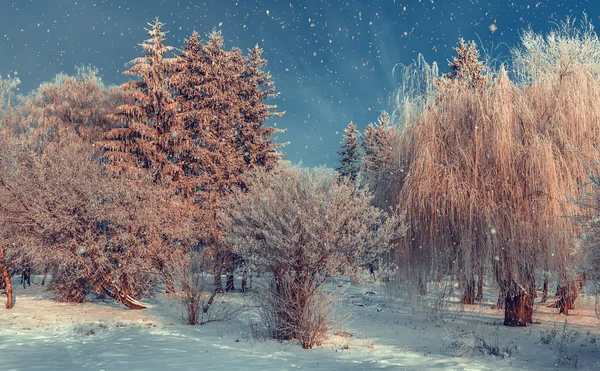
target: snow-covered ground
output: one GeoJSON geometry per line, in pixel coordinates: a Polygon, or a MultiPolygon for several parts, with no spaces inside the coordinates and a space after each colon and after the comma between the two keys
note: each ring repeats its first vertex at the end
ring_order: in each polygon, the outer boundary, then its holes
{"type": "MultiPolygon", "coordinates": [[[[600,324],[594,310],[594,297],[580,297],[570,317],[563,317],[554,309],[538,306],[534,319],[542,323],[525,328],[507,328],[501,325],[502,313],[491,308],[491,303],[467,307],[462,310],[451,308],[444,311],[444,321],[426,303],[414,302],[412,306],[401,299],[388,299],[380,286],[350,286],[348,295],[341,306],[349,317],[343,332],[331,336],[323,346],[310,350],[301,349],[295,342],[257,341],[252,338],[249,326],[250,313],[241,313],[228,322],[215,322],[202,326],[187,326],[182,324],[182,309],[175,297],[160,294],[147,302],[151,307],[143,311],[132,311],[109,302],[99,301],[77,304],[59,304],[41,286],[21,287],[15,277],[16,303],[14,310],[0,309],[0,370],[282,370],[301,369],[324,370],[535,370],[574,369],[571,365],[557,364],[559,359],[577,361],[579,370],[600,370],[600,324]],[[567,337],[577,339],[561,348],[562,326],[565,318],[569,321],[567,337]],[[483,339],[490,347],[499,349],[499,355],[490,355],[479,339],[483,339]],[[558,331],[554,339],[550,333],[555,327],[558,331]]],[[[227,300],[241,301],[241,294],[226,294],[227,300]]]]}

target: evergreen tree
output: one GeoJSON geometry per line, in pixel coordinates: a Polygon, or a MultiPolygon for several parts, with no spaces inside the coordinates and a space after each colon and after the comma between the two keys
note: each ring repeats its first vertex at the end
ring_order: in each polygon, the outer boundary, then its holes
{"type": "Polygon", "coordinates": [[[396,135],[394,130],[390,123],[389,116],[384,110],[380,115],[376,124],[369,124],[363,136],[362,145],[364,151],[363,164],[364,170],[372,174],[379,172],[391,165],[391,152],[392,144],[396,135]]]}
{"type": "Polygon", "coordinates": [[[369,124],[363,135],[361,144],[364,152],[362,162],[362,169],[364,176],[364,180],[374,194],[374,205],[383,209],[386,209],[391,206],[392,200],[390,191],[393,180],[393,175],[396,169],[393,159],[392,149],[396,140],[396,130],[391,126],[389,115],[385,111],[380,114],[377,124],[369,124]]]}
{"type": "Polygon", "coordinates": [[[180,54],[170,59],[164,56],[172,48],[164,45],[163,24],[157,20],[149,31],[150,39],[141,45],[146,53],[130,62],[133,66],[125,73],[142,78],[122,85],[130,102],[119,107],[116,116],[121,120],[123,127],[111,130],[103,143],[113,168],[117,173],[139,176],[149,173],[154,182],[170,186],[175,193],[187,199],[187,207],[197,209],[198,225],[202,225],[201,238],[213,250],[216,264],[215,271],[218,275],[232,258],[221,240],[221,233],[216,222],[221,203],[237,190],[245,189],[245,176],[249,171],[273,168],[279,157],[272,136],[276,129],[265,127],[266,119],[279,113],[272,112],[275,107],[263,102],[275,94],[269,73],[262,71],[266,64],[259,47],[254,48],[246,58],[238,48],[227,51],[223,46],[223,36],[214,30],[204,43],[195,31],[186,42],[180,54]]]}
{"type": "Polygon", "coordinates": [[[284,131],[270,127],[265,127],[265,121],[272,116],[280,117],[285,113],[273,111],[277,106],[265,104],[265,100],[276,97],[275,89],[270,73],[264,70],[268,63],[262,56],[263,50],[257,45],[249,50],[249,54],[243,67],[239,96],[241,105],[242,119],[238,124],[236,129],[238,150],[243,153],[246,164],[249,169],[257,169],[272,170],[281,156],[277,151],[282,145],[274,143],[273,133],[284,131]]]}
{"type": "Polygon", "coordinates": [[[435,83],[438,89],[444,88],[445,84],[451,84],[458,83],[463,84],[469,88],[484,88],[488,85],[488,80],[484,73],[485,71],[485,66],[479,59],[479,52],[474,41],[467,43],[461,37],[458,44],[454,49],[456,54],[448,64],[451,70],[435,83]]]}
{"type": "Polygon", "coordinates": [[[177,147],[181,126],[176,117],[177,105],[171,94],[168,80],[173,67],[173,60],[165,57],[166,53],[173,48],[164,44],[165,37],[164,24],[156,20],[148,31],[150,38],[141,44],[145,54],[131,61],[131,68],[123,73],[141,78],[121,85],[129,102],[118,107],[115,117],[122,123],[122,127],[108,131],[102,144],[107,151],[107,156],[111,161],[110,165],[116,173],[139,178],[149,172],[154,182],[169,181],[177,182],[184,173],[176,159],[177,155],[174,151],[177,147]]]}
{"type": "Polygon", "coordinates": [[[340,157],[340,167],[336,169],[342,177],[348,177],[352,182],[356,181],[360,168],[360,144],[358,140],[359,134],[354,123],[350,122],[345,131],[344,139],[341,141],[342,148],[338,153],[340,157]]]}
{"type": "MultiPolygon", "coordinates": [[[[223,48],[223,36],[218,32],[212,31],[207,42],[203,42],[195,32],[189,38],[176,62],[175,72],[170,80],[179,110],[177,117],[189,139],[182,154],[189,173],[195,176],[197,192],[196,196],[205,214],[203,222],[204,242],[212,252],[215,263],[215,286],[218,291],[221,286],[220,273],[224,270],[231,270],[235,258],[228,247],[222,243],[222,232],[217,224],[217,215],[221,206],[235,191],[246,188],[246,176],[248,172],[258,170],[272,170],[280,156],[277,152],[278,146],[273,141],[272,135],[276,130],[264,125],[269,117],[280,114],[272,111],[276,107],[263,102],[276,94],[268,73],[262,70],[266,65],[261,48],[250,49],[248,58],[244,56],[240,49],[234,48],[228,51],[223,48]]],[[[227,288],[233,289],[233,276],[229,276],[227,288]]]]}
{"type": "MultiPolygon", "coordinates": [[[[130,62],[131,68],[124,73],[141,78],[122,85],[127,103],[118,107],[114,117],[120,121],[122,126],[111,130],[105,136],[102,145],[109,160],[109,167],[117,174],[134,181],[149,180],[160,186],[169,186],[173,189],[172,196],[187,196],[191,194],[187,169],[189,165],[186,161],[182,161],[181,154],[189,145],[189,138],[178,115],[179,108],[173,96],[170,79],[174,71],[175,62],[174,58],[167,58],[165,54],[173,48],[164,44],[165,39],[164,24],[156,20],[147,31],[151,37],[141,44],[145,54],[130,62]]],[[[165,279],[168,292],[174,292],[173,279],[169,263],[171,254],[182,253],[181,249],[169,241],[165,241],[162,251],[155,256],[155,266],[165,279]]],[[[188,198],[188,202],[183,204],[186,209],[180,211],[194,213],[198,208],[193,199],[188,198]]]]}

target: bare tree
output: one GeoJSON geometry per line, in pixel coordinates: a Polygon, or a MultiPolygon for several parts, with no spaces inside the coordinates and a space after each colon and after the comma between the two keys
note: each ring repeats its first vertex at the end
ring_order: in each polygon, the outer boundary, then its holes
{"type": "Polygon", "coordinates": [[[355,276],[364,263],[373,261],[378,255],[390,249],[393,239],[404,231],[401,217],[394,214],[390,215],[371,205],[372,197],[366,190],[362,190],[349,183],[347,179],[337,179],[332,171],[325,169],[304,170],[293,168],[281,168],[272,175],[259,174],[250,182],[248,194],[239,194],[223,211],[220,224],[224,230],[230,231],[225,240],[246,260],[264,267],[272,274],[272,290],[276,315],[275,336],[279,339],[297,339],[306,349],[320,343],[327,329],[326,316],[319,309],[317,299],[326,280],[337,275],[355,276]]]}

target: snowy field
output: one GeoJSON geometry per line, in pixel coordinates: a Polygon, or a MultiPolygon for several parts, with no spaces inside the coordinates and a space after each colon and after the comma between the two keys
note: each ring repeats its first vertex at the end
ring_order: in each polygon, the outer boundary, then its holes
{"type": "MultiPolygon", "coordinates": [[[[256,341],[250,328],[251,313],[245,312],[226,322],[215,322],[202,326],[187,326],[182,324],[182,309],[175,297],[161,294],[147,301],[151,308],[135,312],[101,300],[79,304],[65,304],[54,302],[51,293],[36,285],[23,289],[15,277],[16,304],[13,310],[0,309],[0,370],[286,370],[301,369],[324,370],[535,370],[576,369],[570,364],[576,361],[578,370],[600,370],[600,325],[594,310],[594,298],[581,296],[572,312],[566,334],[562,334],[564,319],[556,310],[539,305],[533,318],[538,324],[525,328],[507,328],[501,325],[502,312],[491,309],[491,302],[462,309],[447,308],[440,312],[425,302],[415,302],[411,305],[401,298],[390,300],[382,286],[350,286],[341,307],[349,318],[343,332],[331,336],[323,346],[306,351],[294,342],[256,341]]],[[[245,299],[238,293],[224,296],[233,302],[245,299]]],[[[496,299],[490,292],[488,299],[496,299]]]]}

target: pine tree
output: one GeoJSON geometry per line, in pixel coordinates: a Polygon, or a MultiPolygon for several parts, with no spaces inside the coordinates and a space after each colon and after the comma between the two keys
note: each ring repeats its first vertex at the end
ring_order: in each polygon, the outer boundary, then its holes
{"type": "MultiPolygon", "coordinates": [[[[257,47],[249,51],[249,57],[243,56],[241,50],[236,48],[226,51],[223,46],[223,36],[218,32],[213,31],[204,43],[195,32],[189,38],[176,62],[175,72],[171,78],[175,99],[179,108],[178,117],[191,144],[183,152],[186,164],[190,165],[187,171],[194,175],[197,182],[197,197],[206,215],[203,222],[204,241],[212,252],[215,263],[215,286],[217,290],[221,287],[220,271],[232,269],[232,263],[235,259],[230,250],[221,241],[222,234],[216,222],[220,206],[237,190],[246,188],[246,173],[256,170],[271,170],[280,156],[277,152],[279,146],[273,142],[272,134],[277,130],[264,126],[267,118],[280,114],[272,111],[276,107],[263,102],[276,94],[269,73],[262,71],[267,62],[262,58],[262,50],[257,47]]],[[[234,288],[231,274],[227,285],[228,289],[234,288]]]]}
{"type": "Polygon", "coordinates": [[[355,182],[360,170],[360,144],[358,140],[359,134],[354,123],[350,122],[345,131],[344,139],[341,141],[342,148],[338,153],[340,157],[340,167],[336,169],[342,177],[348,177],[351,182],[355,182]]]}
{"type": "Polygon", "coordinates": [[[396,135],[394,130],[390,123],[389,116],[384,110],[380,115],[376,124],[370,124],[365,131],[362,141],[362,146],[364,151],[363,164],[363,168],[369,173],[376,173],[391,165],[391,152],[392,144],[396,135]]]}
{"type": "Polygon", "coordinates": [[[141,44],[145,54],[131,61],[131,68],[123,73],[142,78],[122,85],[129,102],[118,107],[115,117],[122,123],[123,127],[108,131],[102,144],[107,151],[107,156],[111,161],[110,165],[116,173],[129,176],[140,177],[149,174],[154,182],[169,181],[177,182],[184,173],[176,159],[176,155],[173,150],[178,144],[178,135],[182,128],[176,117],[177,106],[171,94],[168,79],[173,67],[173,61],[164,55],[173,48],[164,44],[165,37],[164,24],[156,20],[147,31],[151,38],[141,44]]]}
{"type": "Polygon", "coordinates": [[[236,123],[241,121],[238,98],[236,92],[244,63],[242,53],[238,48],[228,52],[223,49],[223,38],[218,32],[212,32],[206,45],[201,41],[198,34],[194,32],[185,45],[176,63],[176,72],[172,79],[172,85],[175,91],[175,99],[179,108],[178,119],[182,123],[184,131],[189,139],[185,144],[189,144],[182,153],[183,162],[188,166],[187,172],[198,179],[198,190],[205,209],[213,209],[216,202],[234,190],[236,184],[240,184],[242,171],[245,166],[243,157],[237,152],[236,123]]]}
{"type": "Polygon", "coordinates": [[[467,43],[461,38],[459,41],[458,46],[454,48],[456,54],[448,64],[451,69],[437,84],[439,89],[445,83],[461,83],[470,88],[484,88],[488,85],[488,80],[484,73],[485,69],[484,65],[479,59],[479,52],[474,41],[467,43]]]}
{"type": "Polygon", "coordinates": [[[236,128],[237,138],[237,149],[243,153],[246,164],[249,169],[255,169],[272,170],[281,156],[277,151],[282,145],[274,143],[273,133],[284,131],[271,127],[265,127],[266,120],[273,116],[280,117],[285,113],[272,111],[278,106],[265,104],[265,100],[276,97],[274,85],[269,72],[263,71],[268,62],[262,57],[263,51],[257,44],[254,48],[250,49],[242,74],[241,83],[241,89],[239,95],[243,117],[236,128]]]}
{"type": "MultiPolygon", "coordinates": [[[[172,188],[174,196],[188,196],[193,193],[194,187],[190,185],[188,163],[181,158],[182,151],[191,146],[189,139],[178,114],[180,108],[174,98],[170,80],[175,68],[175,58],[166,58],[166,53],[174,49],[164,44],[165,38],[164,25],[157,18],[148,31],[150,38],[141,44],[145,54],[130,62],[131,68],[124,73],[141,78],[122,85],[128,103],[118,107],[114,117],[121,122],[122,127],[113,129],[105,135],[105,140],[101,143],[110,162],[109,167],[117,174],[134,181],[149,180],[159,186],[168,186],[172,188]]],[[[155,265],[165,279],[168,292],[174,292],[173,281],[168,263],[170,254],[182,253],[181,249],[171,246],[166,240],[163,249],[155,258],[155,265]]],[[[198,209],[193,198],[188,198],[185,212],[193,212],[198,209]]]]}
{"type": "Polygon", "coordinates": [[[391,187],[396,164],[394,164],[392,151],[397,135],[395,129],[391,126],[389,115],[384,111],[380,115],[376,124],[370,124],[365,131],[363,135],[361,144],[364,152],[362,159],[361,169],[364,175],[364,180],[374,194],[374,205],[381,208],[386,209],[391,205],[392,200],[391,187]]]}

